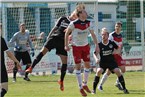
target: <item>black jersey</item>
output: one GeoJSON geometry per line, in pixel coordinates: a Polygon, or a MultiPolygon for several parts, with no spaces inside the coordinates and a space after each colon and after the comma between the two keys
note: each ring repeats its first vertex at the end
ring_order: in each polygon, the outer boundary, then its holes
{"type": "Polygon", "coordinates": [[[55,26],[59,28],[55,31],[55,32],[50,35],[52,36],[56,36],[61,38],[64,39],[65,33],[64,31],[68,26],[70,22],[70,21],[69,17],[63,16],[59,18],[55,26]]]}
{"type": "Polygon", "coordinates": [[[103,62],[109,62],[114,60],[113,52],[115,48],[116,50],[118,47],[116,43],[112,41],[109,40],[108,44],[104,44],[101,42],[99,43],[100,53],[101,62],[105,63],[103,62]]]}
{"type": "Polygon", "coordinates": [[[1,37],[1,69],[2,71],[6,71],[5,63],[4,52],[5,51],[8,49],[7,45],[4,39],[4,38],[1,37]]]}

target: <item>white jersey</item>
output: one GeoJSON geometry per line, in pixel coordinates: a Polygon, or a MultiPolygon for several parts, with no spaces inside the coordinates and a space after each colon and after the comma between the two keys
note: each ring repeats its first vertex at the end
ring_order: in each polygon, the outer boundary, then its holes
{"type": "Polygon", "coordinates": [[[87,20],[83,21],[82,21],[78,19],[74,21],[73,21],[69,24],[68,28],[72,30],[72,35],[71,33],[72,37],[72,45],[77,46],[84,46],[88,44],[88,38],[87,38],[89,34],[90,30],[93,30],[93,27],[90,26],[90,21],[87,20]]]}

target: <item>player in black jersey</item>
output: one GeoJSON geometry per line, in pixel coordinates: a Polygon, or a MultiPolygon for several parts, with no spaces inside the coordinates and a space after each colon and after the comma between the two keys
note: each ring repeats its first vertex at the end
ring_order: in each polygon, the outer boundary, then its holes
{"type": "Polygon", "coordinates": [[[117,49],[119,53],[120,49],[115,42],[108,40],[109,34],[108,32],[104,31],[102,31],[101,34],[102,38],[102,42],[99,43],[100,53],[99,52],[100,56],[100,60],[97,53],[95,51],[94,56],[95,60],[98,65],[99,62],[100,67],[98,68],[97,69],[96,75],[94,79],[93,86],[92,94],[95,94],[96,93],[96,89],[98,82],[99,84],[100,75],[105,72],[106,69],[108,69],[113,73],[115,73],[118,77],[119,81],[121,84],[123,88],[123,92],[126,94],[128,94],[129,93],[125,86],[125,82],[123,77],[114,58],[113,53],[114,49],[117,49]]]}
{"type": "Polygon", "coordinates": [[[32,64],[26,71],[26,72],[31,73],[33,68],[34,68],[37,63],[40,62],[40,61],[45,54],[49,51],[49,53],[52,49],[56,49],[56,54],[61,58],[62,64],[61,71],[60,80],[57,82],[60,84],[60,88],[62,92],[64,90],[63,81],[66,73],[67,67],[67,51],[64,50],[64,37],[66,29],[70,22],[76,19],[77,17],[75,11],[69,16],[63,16],[58,19],[55,26],[53,28],[49,34],[47,38],[47,40],[41,50],[39,54],[37,55],[32,64]]]}
{"type": "Polygon", "coordinates": [[[13,53],[8,50],[8,47],[3,37],[1,36],[2,32],[2,25],[0,22],[0,35],[1,39],[0,40],[1,48],[1,52],[0,57],[1,55],[0,60],[1,60],[0,63],[1,61],[0,66],[0,70],[1,68],[0,75],[0,79],[1,77],[0,84],[0,90],[1,92],[0,97],[5,97],[3,96],[7,93],[8,89],[8,76],[5,64],[5,61],[4,52],[6,52],[7,56],[15,62],[16,62],[17,68],[20,69],[21,69],[20,63],[19,62],[15,57],[13,53]]]}

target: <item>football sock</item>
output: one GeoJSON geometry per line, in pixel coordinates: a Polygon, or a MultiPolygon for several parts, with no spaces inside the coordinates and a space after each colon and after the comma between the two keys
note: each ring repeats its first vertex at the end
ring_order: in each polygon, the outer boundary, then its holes
{"type": "Polygon", "coordinates": [[[89,75],[90,69],[86,69],[85,67],[84,72],[84,85],[86,85],[88,81],[88,77],[89,75]]]}
{"type": "Polygon", "coordinates": [[[4,96],[7,92],[3,87],[1,90],[1,97],[5,97],[4,96]]]}
{"type": "Polygon", "coordinates": [[[13,69],[13,78],[16,78],[16,75],[18,71],[16,64],[13,69]]]}
{"type": "Polygon", "coordinates": [[[63,81],[66,74],[67,66],[67,64],[62,64],[61,71],[61,73],[60,80],[63,81]]]}
{"type": "Polygon", "coordinates": [[[122,74],[119,78],[118,76],[119,81],[121,84],[124,90],[125,88],[126,90],[125,83],[125,82],[123,77],[122,74]]]}
{"type": "Polygon", "coordinates": [[[81,70],[76,70],[76,75],[78,83],[80,89],[82,89],[82,81],[81,70]]]}
{"type": "Polygon", "coordinates": [[[103,75],[100,81],[100,85],[103,85],[107,79],[108,77],[107,73],[103,74],[103,75]]]}
{"type": "Polygon", "coordinates": [[[95,76],[93,84],[93,90],[96,91],[97,83],[98,85],[99,81],[100,77],[96,76],[95,76]]]}
{"type": "MultiPolygon", "coordinates": [[[[119,84],[119,79],[117,77],[116,82],[116,84],[119,84]]],[[[124,74],[125,73],[122,73],[122,77],[124,74]]]]}
{"type": "Polygon", "coordinates": [[[34,60],[32,64],[32,68],[34,68],[37,63],[42,59],[43,55],[43,53],[41,51],[34,60]]]}

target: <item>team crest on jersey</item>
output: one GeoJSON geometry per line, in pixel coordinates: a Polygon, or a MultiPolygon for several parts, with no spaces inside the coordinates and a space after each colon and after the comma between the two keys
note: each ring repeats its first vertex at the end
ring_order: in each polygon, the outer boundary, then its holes
{"type": "Polygon", "coordinates": [[[113,45],[111,44],[110,43],[109,48],[113,48],[113,45]]]}

